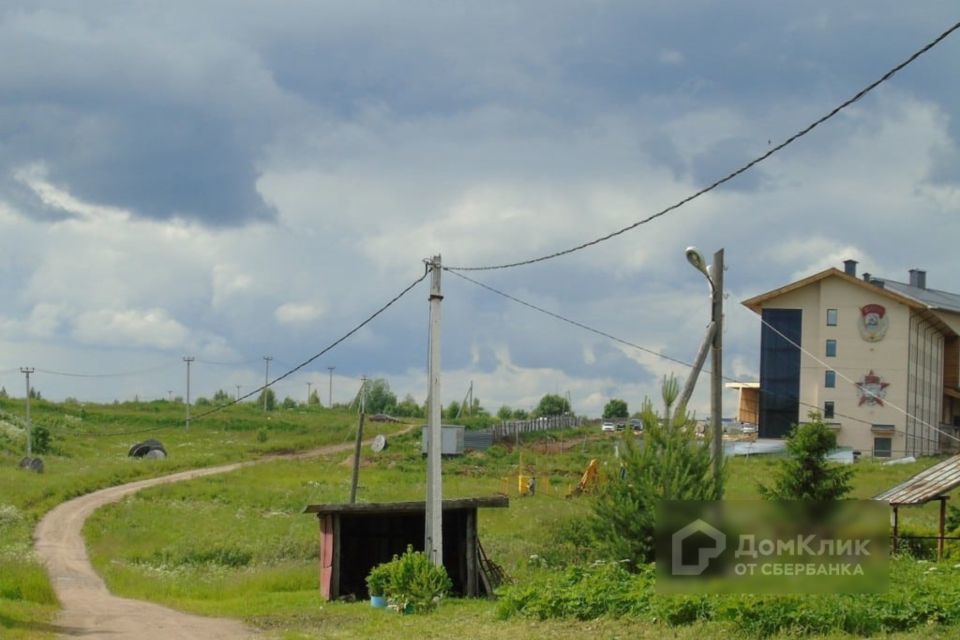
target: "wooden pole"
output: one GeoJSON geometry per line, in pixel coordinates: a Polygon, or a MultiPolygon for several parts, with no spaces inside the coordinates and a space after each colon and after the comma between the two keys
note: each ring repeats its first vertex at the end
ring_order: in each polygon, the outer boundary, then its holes
{"type": "Polygon", "coordinates": [[[939,520],[938,554],[938,561],[942,561],[944,553],[945,533],[945,520],[946,504],[947,496],[940,496],[939,499],[940,503],[939,520]]]}
{"type": "Polygon", "coordinates": [[[893,510],[893,554],[896,554],[898,551],[898,508],[895,504],[892,508],[893,510]]]}
{"type": "Polygon", "coordinates": [[[365,414],[365,393],[366,377],[363,376],[360,394],[360,411],[357,435],[355,444],[351,486],[350,503],[355,505],[358,484],[360,460],[365,414]]]}

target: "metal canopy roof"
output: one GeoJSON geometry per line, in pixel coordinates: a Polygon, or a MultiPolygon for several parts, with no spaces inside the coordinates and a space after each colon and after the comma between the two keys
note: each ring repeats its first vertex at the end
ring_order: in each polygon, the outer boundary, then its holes
{"type": "Polygon", "coordinates": [[[956,455],[927,469],[889,490],[875,497],[875,500],[884,501],[892,505],[915,505],[925,503],[949,492],[960,484],[960,455],[956,455]]]}
{"type": "MultiPolygon", "coordinates": [[[[337,504],[326,504],[308,505],[302,513],[332,514],[336,513],[347,514],[425,513],[425,501],[413,501],[411,502],[337,504]]],[[[470,510],[482,507],[509,507],[509,499],[505,496],[499,495],[488,497],[452,499],[442,500],[442,507],[444,511],[465,509],[470,510]]]]}

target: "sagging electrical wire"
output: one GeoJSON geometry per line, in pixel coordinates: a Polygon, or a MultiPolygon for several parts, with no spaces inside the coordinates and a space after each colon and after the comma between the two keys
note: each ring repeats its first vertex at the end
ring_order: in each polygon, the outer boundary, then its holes
{"type": "Polygon", "coordinates": [[[714,190],[754,167],[809,133],[864,97],[921,56],[936,46],[960,27],[960,21],[949,28],[906,59],[889,70],[878,79],[871,83],[818,119],[771,148],[764,153],[700,190],[657,212],[620,229],[600,237],[566,249],[538,257],[501,264],[481,266],[450,266],[445,269],[455,271],[478,271],[499,270],[529,265],[549,260],[573,253],[607,241],[655,220],[714,190]]]}
{"type": "MultiPolygon", "coordinates": [[[[412,290],[427,277],[429,271],[425,270],[423,274],[365,319],[322,350],[272,380],[248,393],[223,404],[190,417],[191,422],[224,410],[265,390],[315,361],[348,339],[392,306],[412,290]]],[[[147,429],[121,432],[83,434],[93,437],[107,437],[131,435],[171,428],[171,424],[147,429]]],[[[182,424],[186,421],[178,421],[177,424],[182,424]]]]}
{"type": "MultiPolygon", "coordinates": [[[[461,273],[449,271],[454,275],[479,287],[526,307],[566,323],[624,345],[691,369],[695,368],[693,364],[670,356],[613,335],[580,322],[547,310],[471,278],[461,273]]],[[[803,401],[799,398],[794,396],[762,389],[757,389],[760,393],[769,397],[773,397],[795,401],[801,406],[820,411],[820,407],[803,401]]],[[[843,418],[867,425],[873,425],[868,421],[835,411],[834,416],[843,418]]],[[[734,378],[726,376],[720,376],[724,380],[730,382],[741,382],[734,378]]],[[[709,369],[704,371],[705,374],[710,373],[709,369]]]]}

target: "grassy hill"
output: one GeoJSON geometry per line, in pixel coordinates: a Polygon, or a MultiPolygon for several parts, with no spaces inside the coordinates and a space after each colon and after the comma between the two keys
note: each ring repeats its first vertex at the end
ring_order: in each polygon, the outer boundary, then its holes
{"type": "MultiPolygon", "coordinates": [[[[309,460],[271,461],[229,474],[149,489],[93,514],[85,531],[92,560],[114,592],[205,614],[243,618],[279,638],[415,637],[526,638],[638,637],[711,638],[750,637],[721,622],[670,627],[637,618],[547,621],[498,620],[494,602],[450,600],[433,616],[395,616],[371,609],[367,603],[322,603],[318,589],[318,536],[316,519],[301,513],[307,503],[347,501],[351,471],[347,454],[309,460]]],[[[0,400],[0,419],[10,423],[0,434],[0,636],[16,638],[51,638],[45,623],[53,618],[57,607],[44,571],[30,558],[31,531],[42,514],[62,500],[105,486],[186,469],[351,440],[357,416],[315,407],[263,413],[258,406],[240,405],[195,421],[188,432],[183,426],[183,405],[165,402],[103,405],[33,402],[34,422],[50,429],[52,454],[44,456],[47,471],[40,476],[15,469],[24,446],[16,425],[23,403],[0,400]],[[137,460],[126,457],[129,446],[146,437],[161,439],[171,456],[165,460],[137,460]]],[[[536,584],[591,556],[576,532],[590,511],[592,497],[565,498],[591,458],[598,458],[609,476],[615,475],[619,435],[587,430],[532,435],[520,442],[444,461],[444,497],[516,494],[518,468],[535,469],[538,480],[537,496],[512,499],[510,508],[480,511],[479,534],[486,550],[518,584],[536,584]]],[[[425,492],[425,463],[419,449],[419,432],[390,437],[388,448],[379,455],[365,449],[360,477],[360,501],[421,500],[425,492]]],[[[934,462],[925,460],[912,464],[886,467],[869,461],[857,464],[855,496],[870,497],[934,462]]],[[[731,460],[728,469],[727,498],[756,498],[756,479],[769,477],[778,460],[769,458],[731,460]]],[[[957,637],[958,628],[933,624],[914,632],[889,636],[915,639],[957,637]]],[[[907,526],[933,528],[936,518],[934,508],[904,510],[907,526]]],[[[367,434],[395,433],[405,425],[369,424],[367,434]]],[[[947,587],[945,597],[960,598],[960,588],[947,587]]]]}

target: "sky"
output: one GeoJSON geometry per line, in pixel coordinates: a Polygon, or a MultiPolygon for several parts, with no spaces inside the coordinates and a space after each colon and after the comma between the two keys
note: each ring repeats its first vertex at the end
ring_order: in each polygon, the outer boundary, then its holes
{"type": "MultiPolygon", "coordinates": [[[[321,352],[425,273],[424,259],[440,254],[444,266],[480,266],[519,261],[567,249],[640,221],[742,166],[825,114],[960,20],[955,3],[849,2],[448,2],[57,2],[8,0],[0,9],[0,318],[0,385],[16,396],[26,387],[19,367],[35,367],[31,381],[45,398],[105,401],[184,396],[189,355],[192,397],[251,391],[264,381],[266,355],[271,379],[321,352]]],[[[739,302],[851,258],[875,276],[904,281],[910,268],[926,269],[929,287],[960,293],[957,246],[960,229],[960,36],[957,32],[856,104],[735,180],[648,224],[564,257],[510,269],[464,273],[493,288],[646,349],[640,351],[519,305],[443,271],[441,399],[461,400],[471,385],[485,408],[533,408],[544,393],[569,394],[576,413],[597,417],[610,398],[623,398],[636,411],[645,396],[657,397],[663,375],[688,376],[689,369],[661,356],[692,362],[711,315],[708,282],[685,261],[685,247],[725,251],[724,375],[754,381],[759,372],[760,321],[739,302]]],[[[425,399],[430,284],[426,280],[343,343],[276,385],[278,395],[305,401],[309,384],[326,400],[343,402],[355,396],[362,376],[386,378],[397,395],[425,399]]],[[[706,416],[710,398],[704,377],[690,407],[706,416]]],[[[726,392],[724,414],[733,415],[736,395],[726,392]]]]}

